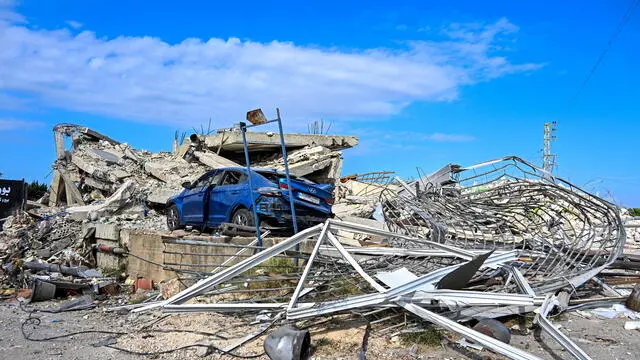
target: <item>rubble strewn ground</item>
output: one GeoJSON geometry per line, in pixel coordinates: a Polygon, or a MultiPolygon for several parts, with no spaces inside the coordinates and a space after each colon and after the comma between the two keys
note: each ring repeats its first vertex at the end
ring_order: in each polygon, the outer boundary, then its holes
{"type": "MultiPolygon", "coordinates": [[[[89,334],[77,335],[72,338],[43,342],[34,342],[25,340],[19,330],[22,322],[29,316],[16,306],[4,304],[0,306],[0,344],[3,350],[3,359],[51,359],[55,358],[70,359],[138,359],[143,358],[104,347],[91,346],[103,339],[108,339],[110,335],[89,334]]],[[[557,326],[569,334],[595,359],[634,359],[640,348],[637,339],[637,331],[624,330],[624,319],[586,319],[570,313],[566,318],[556,321],[557,326]]],[[[51,336],[62,335],[71,331],[96,330],[115,331],[113,330],[134,331],[159,319],[163,315],[153,313],[142,316],[120,315],[98,311],[82,311],[56,314],[39,314],[43,324],[35,336],[51,336]]],[[[369,350],[370,359],[468,359],[474,357],[465,355],[466,350],[443,344],[421,344],[407,345],[399,339],[373,338],[369,350]]],[[[340,324],[339,328],[320,329],[312,335],[312,344],[315,348],[313,359],[356,359],[364,327],[354,324],[340,324]]],[[[148,332],[128,337],[120,346],[141,351],[155,351],[189,345],[212,337],[189,334],[159,333],[148,332]]],[[[172,329],[186,329],[214,333],[229,328],[228,318],[213,314],[186,314],[172,317],[163,322],[158,323],[153,328],[172,329]]],[[[540,335],[542,340],[538,341],[532,333],[519,335],[514,331],[512,343],[544,359],[571,359],[570,355],[545,334],[540,335]]],[[[197,359],[197,350],[186,350],[154,357],[158,359],[197,359]]],[[[261,352],[262,343],[258,342],[243,350],[247,354],[261,352]]],[[[485,350],[475,358],[501,359],[485,350]]],[[[223,359],[226,357],[213,354],[207,359],[223,359]]],[[[258,359],[268,359],[264,356],[258,359]]]]}
{"type": "MultiPolygon", "coordinates": [[[[50,192],[4,222],[0,238],[1,281],[0,336],[9,354],[23,358],[48,356],[110,358],[139,358],[116,347],[143,354],[188,347],[156,356],[167,359],[200,357],[229,358],[224,352],[245,356],[263,353],[263,342],[275,329],[288,323],[311,332],[313,358],[498,358],[529,359],[576,358],[634,358],[638,345],[632,340],[640,324],[640,291],[631,292],[640,278],[640,254],[636,254],[640,221],[604,200],[513,156],[469,167],[450,165],[411,183],[386,172],[341,176],[342,150],[357,145],[357,137],[290,134],[284,135],[292,173],[335,186],[334,219],[282,239],[266,233],[262,252],[252,239],[228,236],[220,228],[204,234],[200,228],[167,232],[163,208],[168,198],[207,170],[245,164],[241,133],[231,129],[212,135],[192,135],[185,144],[174,143],[173,152],[153,153],[137,149],[84,127],[62,123],[54,128],[57,155],[50,192]],[[21,323],[28,336],[39,338],[89,330],[122,332],[118,334],[77,335],[35,345],[22,338],[21,323]],[[500,319],[489,333],[473,326],[490,318],[500,319]],[[74,305],[84,310],[49,313],[41,310],[74,305]],[[511,335],[511,347],[495,339],[501,331],[511,335]],[[245,345],[237,342],[259,330],[245,345]],[[70,138],[73,147],[67,150],[64,138],[70,138]],[[112,341],[90,346],[111,337],[112,341]]],[[[247,133],[252,166],[284,168],[279,136],[271,133],[247,133]]]]}

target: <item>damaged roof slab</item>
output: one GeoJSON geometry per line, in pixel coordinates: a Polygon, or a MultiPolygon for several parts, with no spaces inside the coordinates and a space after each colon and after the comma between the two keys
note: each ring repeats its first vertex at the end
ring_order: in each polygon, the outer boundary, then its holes
{"type": "MultiPolygon", "coordinates": [[[[333,150],[340,150],[355,147],[358,143],[358,137],[354,136],[323,135],[307,134],[296,134],[290,133],[284,135],[286,147],[290,149],[302,148],[308,146],[321,146],[333,150]]],[[[237,131],[225,132],[218,133],[204,137],[204,142],[207,147],[215,149],[221,146],[221,150],[226,151],[243,151],[243,142],[241,132],[237,131]]],[[[248,144],[250,150],[270,150],[280,148],[281,144],[280,139],[277,133],[269,132],[247,132],[246,136],[248,144]]]]}

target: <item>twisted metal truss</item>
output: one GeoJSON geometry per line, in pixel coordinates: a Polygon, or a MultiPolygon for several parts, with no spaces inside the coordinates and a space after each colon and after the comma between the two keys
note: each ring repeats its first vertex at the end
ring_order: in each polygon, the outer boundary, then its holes
{"type": "Polygon", "coordinates": [[[449,165],[435,175],[407,184],[399,179],[382,187],[378,200],[385,216],[385,224],[377,227],[330,219],[261,251],[254,246],[224,245],[241,248],[238,252],[220,264],[202,264],[206,267],[217,266],[207,277],[168,299],[133,310],[142,311],[157,307],[169,312],[195,312],[204,311],[231,312],[252,323],[259,317],[271,324],[289,322],[311,326],[329,321],[335,316],[355,315],[363,318],[381,334],[421,330],[428,321],[512,359],[537,360],[536,356],[496,340],[461,324],[472,319],[510,315],[538,310],[537,322],[577,359],[591,359],[566,336],[550,325],[546,316],[556,301],[548,292],[567,286],[579,286],[621,255],[626,237],[616,207],[516,157],[508,157],[466,168],[449,165]],[[308,246],[300,252],[293,250],[302,244],[308,246]]]}
{"type": "MultiPolygon", "coordinates": [[[[438,183],[430,183],[428,177],[407,185],[395,197],[388,194],[380,195],[387,226],[391,231],[469,250],[514,249],[521,251],[521,271],[538,291],[549,291],[566,286],[577,286],[590,278],[621,255],[625,240],[625,233],[617,208],[608,202],[517,157],[507,157],[464,168],[449,165],[450,184],[443,186],[438,183]]],[[[419,243],[396,239],[392,245],[402,247],[420,247],[419,243]]]]}

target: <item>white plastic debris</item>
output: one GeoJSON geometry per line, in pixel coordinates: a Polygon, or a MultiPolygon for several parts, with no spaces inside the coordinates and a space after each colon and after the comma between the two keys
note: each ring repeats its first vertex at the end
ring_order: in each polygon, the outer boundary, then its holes
{"type": "Polygon", "coordinates": [[[626,322],[625,323],[624,328],[627,330],[635,330],[640,329],[640,321],[628,321],[626,322]]]}
{"type": "Polygon", "coordinates": [[[599,317],[609,319],[626,317],[632,319],[640,320],[640,313],[629,309],[623,304],[615,304],[608,308],[598,308],[591,310],[591,313],[599,317]]]}

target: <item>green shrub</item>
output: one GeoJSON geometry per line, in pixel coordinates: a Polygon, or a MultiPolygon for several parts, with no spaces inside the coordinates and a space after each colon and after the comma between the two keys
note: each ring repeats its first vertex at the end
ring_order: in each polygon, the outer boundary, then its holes
{"type": "Polygon", "coordinates": [[[32,200],[34,201],[39,199],[45,194],[48,189],[47,185],[43,183],[39,183],[38,181],[32,181],[31,183],[27,184],[27,194],[28,200],[32,200]]]}

